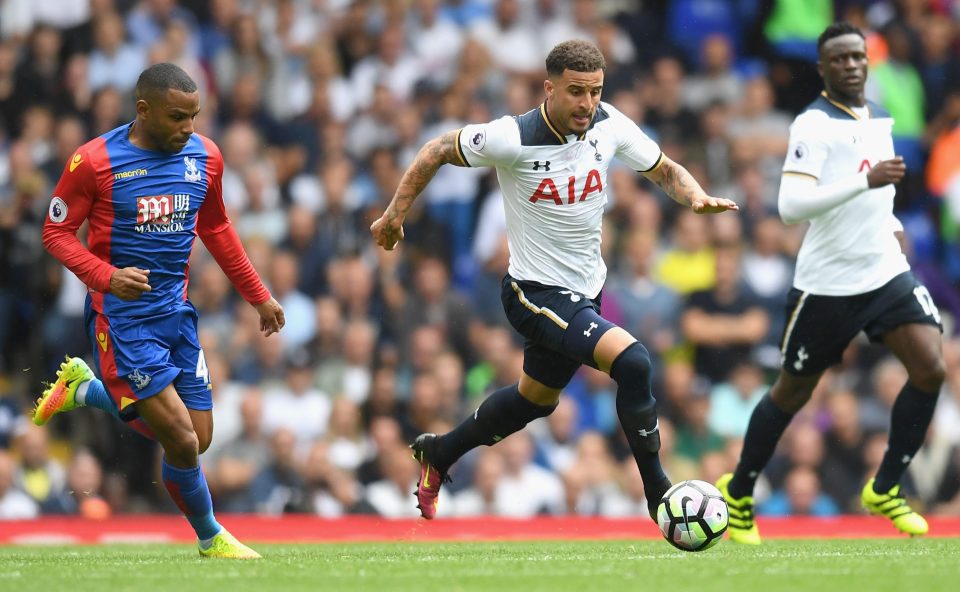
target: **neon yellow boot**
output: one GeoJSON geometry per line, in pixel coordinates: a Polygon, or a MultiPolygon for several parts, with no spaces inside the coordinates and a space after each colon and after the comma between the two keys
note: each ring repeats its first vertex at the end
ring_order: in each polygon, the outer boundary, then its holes
{"type": "Polygon", "coordinates": [[[226,529],[222,529],[213,539],[211,545],[206,549],[198,547],[199,553],[202,557],[236,559],[260,559],[261,555],[239,541],[231,534],[226,529]]]}
{"type": "Polygon", "coordinates": [[[717,489],[721,492],[728,506],[729,518],[727,531],[732,541],[743,544],[756,545],[762,544],[758,528],[755,522],[754,507],[754,500],[752,496],[745,496],[735,499],[729,492],[729,484],[733,477],[733,473],[727,473],[720,477],[716,484],[717,489]]]}
{"type": "Polygon", "coordinates": [[[873,486],[875,479],[870,479],[864,487],[861,496],[862,506],[872,514],[885,516],[892,521],[894,526],[901,532],[914,536],[927,534],[929,528],[926,520],[909,506],[904,498],[900,493],[900,486],[896,485],[885,493],[878,493],[874,491],[873,486]]]}

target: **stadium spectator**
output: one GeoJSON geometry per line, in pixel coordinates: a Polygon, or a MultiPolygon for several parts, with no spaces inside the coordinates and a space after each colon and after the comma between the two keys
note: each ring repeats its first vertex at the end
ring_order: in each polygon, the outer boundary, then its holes
{"type": "Polygon", "coordinates": [[[626,237],[624,248],[624,261],[619,272],[611,278],[607,292],[617,303],[623,312],[623,326],[645,344],[652,355],[652,359],[658,360],[679,342],[679,320],[682,302],[671,288],[654,278],[654,270],[657,254],[657,235],[650,231],[636,230],[626,237]]]}
{"type": "Polygon", "coordinates": [[[44,514],[68,514],[77,515],[87,519],[102,520],[108,518],[112,512],[111,508],[107,502],[102,496],[103,472],[99,462],[89,451],[81,449],[75,452],[68,465],[67,472],[66,488],[53,498],[42,505],[44,514]]]}
{"type": "Polygon", "coordinates": [[[704,38],[701,45],[701,58],[698,73],[691,76],[684,82],[682,90],[682,101],[690,109],[697,112],[704,111],[710,104],[733,105],[738,103],[743,92],[741,77],[733,70],[734,49],[729,38],[721,34],[713,34],[704,38]]]}
{"type": "Polygon", "coordinates": [[[365,500],[380,516],[388,518],[412,518],[418,516],[419,512],[415,505],[410,500],[410,492],[416,488],[416,482],[418,473],[417,466],[412,460],[408,448],[402,444],[384,451],[379,455],[380,463],[380,470],[385,478],[366,485],[365,500]]]}
{"type": "Polygon", "coordinates": [[[240,511],[253,512],[270,515],[279,515],[284,513],[304,511],[305,504],[303,482],[301,467],[296,448],[296,434],[285,428],[280,428],[270,437],[270,460],[253,478],[245,492],[248,500],[240,511]]]}
{"type": "Polygon", "coordinates": [[[19,403],[10,392],[10,378],[0,373],[0,450],[9,450],[14,439],[20,435],[27,427],[27,417],[21,412],[19,403]]]}
{"type": "Polygon", "coordinates": [[[326,438],[330,445],[329,456],[332,463],[337,467],[345,470],[354,471],[360,466],[367,453],[367,443],[363,434],[361,417],[359,407],[352,401],[344,397],[336,397],[333,402],[329,418],[326,438]]]}
{"type": "Polygon", "coordinates": [[[679,294],[686,295],[694,291],[710,289],[715,283],[715,264],[714,253],[710,243],[711,239],[707,220],[691,211],[684,210],[678,214],[671,231],[671,246],[660,257],[655,270],[656,279],[679,294]]]}
{"type": "Polygon", "coordinates": [[[516,0],[496,0],[492,18],[480,18],[470,27],[469,35],[481,43],[492,58],[494,66],[499,70],[509,73],[514,73],[533,78],[541,69],[544,55],[536,41],[537,37],[531,28],[523,22],[520,12],[520,2],[516,0]]]}
{"type": "Polygon", "coordinates": [[[63,464],[51,457],[49,435],[46,430],[30,425],[17,440],[15,449],[19,452],[20,460],[13,474],[13,480],[16,487],[29,495],[32,500],[36,502],[42,512],[46,513],[57,506],[57,499],[65,491],[67,484],[67,474],[63,464]]]}
{"type": "Polygon", "coordinates": [[[347,398],[357,405],[362,405],[368,398],[372,382],[372,368],[376,351],[377,329],[373,322],[358,319],[347,323],[344,329],[340,356],[328,358],[316,368],[314,379],[315,383],[322,391],[347,398]]]}
{"type": "Polygon", "coordinates": [[[454,494],[450,504],[453,508],[452,514],[458,517],[469,517],[491,515],[503,515],[510,502],[499,492],[505,470],[505,463],[500,450],[491,448],[478,451],[473,474],[471,479],[472,485],[454,494]]]}
{"type": "Polygon", "coordinates": [[[279,250],[273,254],[269,283],[270,289],[284,308],[293,330],[284,334],[284,345],[288,353],[295,351],[303,347],[315,337],[315,316],[313,304],[310,298],[298,289],[299,283],[299,266],[296,257],[288,251],[279,250]]]}
{"type": "Polygon", "coordinates": [[[13,477],[15,463],[10,454],[4,450],[0,450],[0,519],[5,520],[32,519],[39,515],[39,508],[36,502],[28,495],[14,486],[13,477]]]}
{"type": "Polygon", "coordinates": [[[785,480],[783,489],[775,491],[770,498],[758,507],[759,514],[767,516],[783,516],[787,515],[828,517],[838,514],[839,510],[829,496],[823,493],[820,488],[820,479],[813,467],[801,466],[790,471],[785,480]]]}
{"type": "Polygon", "coordinates": [[[96,91],[106,87],[112,87],[123,93],[132,92],[140,73],[147,65],[147,57],[145,49],[126,41],[127,33],[124,28],[122,17],[115,13],[104,13],[97,18],[94,31],[94,48],[90,55],[88,78],[91,90],[96,91]]]}
{"type": "Polygon", "coordinates": [[[304,350],[299,350],[291,355],[286,363],[286,376],[276,386],[265,390],[263,405],[263,429],[268,434],[273,434],[282,429],[288,430],[297,436],[299,449],[307,449],[311,442],[321,438],[325,435],[331,412],[330,396],[314,386],[312,369],[309,358],[304,350]]]}
{"type": "Polygon", "coordinates": [[[710,404],[707,423],[711,431],[726,438],[739,438],[745,435],[750,413],[769,388],[764,382],[762,370],[756,365],[744,360],[735,365],[730,371],[727,380],[712,386],[709,395],[710,404]]]}
{"type": "Polygon", "coordinates": [[[561,474],[568,470],[577,460],[577,446],[580,439],[577,431],[578,421],[576,404],[568,396],[561,396],[556,409],[546,420],[546,426],[539,425],[535,427],[546,427],[534,433],[534,443],[536,454],[534,459],[537,464],[557,473],[561,474]]]}
{"type": "Polygon", "coordinates": [[[858,509],[854,501],[866,474],[862,456],[867,436],[860,424],[860,403],[855,394],[847,390],[838,390],[829,395],[826,405],[829,412],[830,426],[824,435],[825,455],[821,472],[824,490],[844,512],[854,512],[858,509]]]}
{"type": "Polygon", "coordinates": [[[574,462],[564,470],[559,471],[564,486],[564,509],[567,514],[592,516],[601,514],[609,504],[608,500],[618,497],[620,493],[617,480],[619,469],[609,449],[606,439],[598,432],[584,432],[578,440],[574,462]]]}
{"type": "Polygon", "coordinates": [[[690,295],[681,318],[681,327],[687,340],[695,347],[694,361],[697,374],[716,384],[726,380],[730,371],[739,361],[749,359],[754,349],[767,335],[769,318],[756,297],[743,281],[741,274],[741,249],[737,246],[726,245],[716,249],[715,285],[712,290],[695,292],[690,295]]]}
{"type": "Polygon", "coordinates": [[[269,463],[269,443],[262,427],[263,421],[263,394],[257,389],[251,388],[246,391],[240,404],[241,431],[238,435],[221,446],[209,452],[209,458],[205,459],[211,492],[219,508],[227,512],[250,511],[249,501],[247,497],[249,486],[269,463]]]}
{"type": "Polygon", "coordinates": [[[531,435],[524,430],[513,434],[502,440],[500,448],[504,459],[504,475],[500,481],[498,494],[506,502],[499,506],[500,515],[516,518],[526,518],[542,514],[563,514],[564,492],[562,481],[556,474],[533,463],[534,450],[531,435]]]}

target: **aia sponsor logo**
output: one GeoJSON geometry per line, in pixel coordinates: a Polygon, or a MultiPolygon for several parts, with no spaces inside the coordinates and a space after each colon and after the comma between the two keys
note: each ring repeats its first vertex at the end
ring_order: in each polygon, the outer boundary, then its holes
{"type": "Polygon", "coordinates": [[[551,178],[544,178],[534,193],[528,200],[533,203],[544,200],[557,205],[571,205],[575,203],[585,201],[591,193],[602,193],[603,185],[599,171],[594,169],[589,171],[585,179],[578,180],[575,176],[568,176],[566,187],[566,195],[562,194],[556,182],[551,178]]]}
{"type": "Polygon", "coordinates": [[[137,224],[155,223],[166,224],[170,223],[170,217],[173,212],[173,195],[161,195],[159,196],[146,196],[137,198],[137,224]]]}

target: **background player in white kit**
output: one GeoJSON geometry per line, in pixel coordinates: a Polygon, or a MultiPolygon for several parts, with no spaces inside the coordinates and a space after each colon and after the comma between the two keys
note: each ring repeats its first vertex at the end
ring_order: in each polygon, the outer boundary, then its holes
{"type": "Polygon", "coordinates": [[[811,222],[799,253],[794,285],[788,297],[786,325],[782,344],[782,366],[778,380],[753,411],[736,473],[724,475],[717,483],[730,507],[730,539],[749,544],[761,543],[754,517],[752,492],[758,475],[770,459],[779,439],[795,413],[807,402],[825,369],[839,362],[847,345],[861,331],[890,349],[905,366],[909,376],[892,409],[889,445],[875,478],[868,481],[862,492],[862,503],[869,512],[887,516],[900,531],[914,535],[926,534],[928,526],[924,518],[909,507],[901,495],[899,481],[925,437],[944,377],[939,314],[926,288],[915,280],[900,245],[902,227],[893,214],[894,186],[906,173],[902,158],[895,157],[891,133],[893,121],[879,106],[864,99],[867,59],[864,35],[849,23],[834,23],[819,37],[819,70],[826,90],[792,123],[779,196],[779,212],[786,223],[811,222]]]}
{"type": "Polygon", "coordinates": [[[412,204],[442,164],[495,167],[504,197],[510,255],[509,271],[502,284],[502,301],[509,321],[525,338],[523,373],[519,383],[496,391],[465,421],[445,435],[423,434],[411,445],[421,468],[417,494],[421,514],[430,520],[435,516],[439,490],[450,466],[467,451],[480,445],[492,445],[536,419],[550,414],[556,407],[560,393],[582,363],[607,372],[618,383],[616,410],[641,473],[651,516],[670,483],[660,464],[658,423],[650,383],[650,360],[647,350],[632,335],[599,316],[600,294],[607,271],[600,255],[602,214],[606,200],[607,168],[615,156],[659,185],[671,198],[701,214],[739,209],[733,201],[709,197],[685,169],[669,159],[635,124],[611,106],[600,101],[606,62],[597,47],[585,41],[569,41],[556,45],[546,59],[545,103],[528,113],[452,131],[426,143],[405,173],[390,205],[370,229],[378,245],[389,250],[403,237],[402,221],[412,204]]]}

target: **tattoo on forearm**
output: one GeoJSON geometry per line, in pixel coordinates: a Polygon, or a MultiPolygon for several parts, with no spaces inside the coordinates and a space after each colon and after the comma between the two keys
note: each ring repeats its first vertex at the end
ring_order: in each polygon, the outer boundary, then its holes
{"type": "Polygon", "coordinates": [[[704,194],[703,190],[690,173],[683,167],[672,161],[665,161],[657,171],[660,175],[653,178],[656,184],[673,200],[685,206],[690,206],[696,198],[700,197],[704,194]]]}
{"type": "Polygon", "coordinates": [[[464,166],[457,151],[457,140],[459,130],[452,130],[430,141],[421,148],[413,162],[405,172],[399,184],[394,197],[387,211],[390,218],[404,217],[416,199],[443,164],[453,164],[459,166],[464,166]]]}

